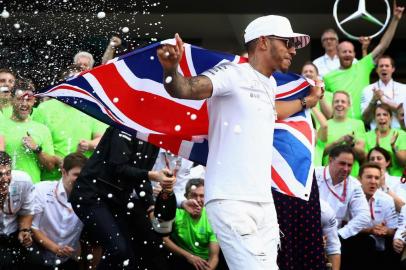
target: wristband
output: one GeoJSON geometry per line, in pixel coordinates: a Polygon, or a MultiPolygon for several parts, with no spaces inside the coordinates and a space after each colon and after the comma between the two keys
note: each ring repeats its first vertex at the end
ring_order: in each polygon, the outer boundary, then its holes
{"type": "Polygon", "coordinates": [[[34,150],[31,150],[36,154],[40,154],[42,151],[42,147],[38,145],[34,150]]]}
{"type": "Polygon", "coordinates": [[[304,97],[300,99],[301,105],[303,109],[306,109],[307,103],[306,98],[304,97]]]}

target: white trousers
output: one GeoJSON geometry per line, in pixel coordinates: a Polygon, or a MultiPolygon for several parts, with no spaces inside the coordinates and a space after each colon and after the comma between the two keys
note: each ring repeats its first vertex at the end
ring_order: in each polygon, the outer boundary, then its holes
{"type": "Polygon", "coordinates": [[[264,203],[230,200],[212,200],[206,204],[206,209],[210,223],[216,235],[227,263],[230,270],[277,270],[277,253],[279,242],[279,227],[274,203],[264,203]]]}

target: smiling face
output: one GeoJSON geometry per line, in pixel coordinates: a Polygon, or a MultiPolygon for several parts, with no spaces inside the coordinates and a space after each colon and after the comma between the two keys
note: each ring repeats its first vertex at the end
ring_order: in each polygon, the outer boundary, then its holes
{"type": "Polygon", "coordinates": [[[377,68],[376,71],[379,77],[383,82],[388,83],[392,78],[392,74],[393,74],[395,70],[394,66],[393,66],[390,58],[380,58],[377,64],[377,68]]]}
{"type": "Polygon", "coordinates": [[[350,106],[350,102],[348,97],[346,94],[338,92],[337,91],[334,95],[333,100],[333,118],[336,119],[345,119],[347,115],[348,110],[350,106]]]}
{"type": "Polygon", "coordinates": [[[11,90],[14,86],[15,82],[15,78],[13,74],[6,72],[0,72],[0,101],[5,102],[9,102],[9,101],[11,98],[11,90]]]}
{"type": "Polygon", "coordinates": [[[314,65],[310,64],[307,64],[303,66],[302,71],[302,76],[303,76],[310,79],[315,80],[317,79],[318,74],[316,69],[314,65]]]}
{"type": "Polygon", "coordinates": [[[350,68],[355,57],[355,53],[353,44],[345,41],[340,43],[337,48],[337,55],[338,55],[341,67],[341,68],[346,69],[350,68]]]}
{"type": "Polygon", "coordinates": [[[12,99],[13,113],[12,118],[17,121],[24,121],[28,118],[32,111],[32,109],[35,103],[35,97],[33,96],[33,92],[29,90],[26,91],[22,90],[16,90],[16,93],[15,93],[13,98],[12,99]]]}

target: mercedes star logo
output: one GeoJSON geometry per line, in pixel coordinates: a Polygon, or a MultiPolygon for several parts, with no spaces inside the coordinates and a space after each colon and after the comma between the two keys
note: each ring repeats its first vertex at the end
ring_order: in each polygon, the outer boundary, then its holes
{"type": "Polygon", "coordinates": [[[338,20],[337,11],[340,0],[336,0],[333,9],[333,15],[336,23],[338,27],[345,35],[351,39],[355,40],[359,40],[359,37],[352,35],[345,30],[342,25],[346,23],[360,18],[364,20],[372,23],[381,27],[379,31],[374,34],[369,36],[371,38],[375,37],[382,33],[382,32],[386,27],[390,20],[391,12],[390,6],[387,0],[383,0],[386,5],[386,19],[384,23],[383,23],[368,12],[366,8],[365,0],[359,0],[358,9],[353,13],[346,18],[340,21],[338,20]]]}

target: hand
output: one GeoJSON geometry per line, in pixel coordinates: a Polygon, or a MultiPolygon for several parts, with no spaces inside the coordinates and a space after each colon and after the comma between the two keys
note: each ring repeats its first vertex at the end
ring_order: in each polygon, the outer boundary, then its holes
{"type": "Polygon", "coordinates": [[[115,48],[116,48],[122,44],[122,40],[117,36],[113,36],[110,40],[110,47],[115,48]]]}
{"type": "Polygon", "coordinates": [[[327,235],[323,235],[323,246],[325,250],[327,246],[327,235]]]}
{"type": "Polygon", "coordinates": [[[393,17],[398,20],[400,20],[402,16],[404,9],[404,7],[398,6],[397,5],[396,0],[394,1],[393,10],[393,17]]]}
{"type": "Polygon", "coordinates": [[[340,140],[343,142],[344,142],[349,145],[352,145],[354,142],[354,135],[348,134],[343,136],[342,136],[340,140]]]}
{"type": "Polygon", "coordinates": [[[392,136],[390,142],[390,143],[393,149],[395,146],[395,144],[397,140],[399,133],[396,131],[395,131],[392,136]]]}
{"type": "Polygon", "coordinates": [[[157,197],[160,192],[162,191],[162,185],[161,187],[160,183],[155,184],[157,185],[153,185],[153,196],[156,197],[157,197]]]}
{"type": "Polygon", "coordinates": [[[160,62],[164,70],[169,70],[176,71],[176,70],[181,59],[184,51],[183,44],[183,42],[179,35],[180,34],[175,34],[176,46],[167,44],[160,46],[157,50],[157,55],[160,62]]]}
{"type": "Polygon", "coordinates": [[[388,233],[388,228],[383,222],[382,224],[378,224],[372,227],[372,234],[376,235],[377,236],[381,236],[383,237],[387,235],[388,233]]]}
{"type": "Polygon", "coordinates": [[[164,168],[164,169],[158,172],[158,176],[157,180],[160,184],[161,187],[167,192],[171,192],[173,191],[173,187],[176,182],[176,178],[173,174],[168,168],[164,168]]]}
{"type": "Polygon", "coordinates": [[[196,216],[196,214],[200,213],[202,209],[201,208],[201,207],[195,199],[189,199],[182,202],[182,208],[191,215],[194,216],[196,216]]]}
{"type": "Polygon", "coordinates": [[[398,239],[394,239],[393,242],[393,248],[395,252],[400,253],[401,253],[404,247],[404,242],[402,240],[398,239]]]}
{"type": "Polygon", "coordinates": [[[379,100],[382,101],[382,99],[384,95],[383,91],[379,89],[375,89],[374,87],[373,92],[373,96],[371,102],[375,102],[379,100]]]}
{"type": "Polygon", "coordinates": [[[59,257],[71,257],[74,253],[75,250],[72,247],[68,246],[58,246],[60,245],[56,246],[54,251],[53,252],[59,257]]]}
{"type": "Polygon", "coordinates": [[[191,254],[186,257],[186,258],[188,262],[194,266],[196,270],[206,270],[210,269],[210,266],[208,262],[201,258],[197,256],[191,254]]]}
{"type": "Polygon", "coordinates": [[[22,143],[27,149],[31,150],[35,150],[38,146],[28,132],[27,131],[27,136],[24,136],[22,139],[22,143]]]}
{"type": "Polygon", "coordinates": [[[360,38],[359,36],[359,41],[362,45],[362,50],[367,50],[370,44],[371,40],[371,38],[369,37],[361,36],[360,38]]]}
{"type": "Polygon", "coordinates": [[[26,248],[31,246],[33,241],[31,236],[31,232],[29,231],[20,231],[18,234],[18,238],[21,244],[26,248]]]}
{"type": "Polygon", "coordinates": [[[83,153],[87,151],[92,149],[91,145],[91,141],[89,140],[85,140],[83,139],[79,141],[77,148],[77,152],[82,153],[83,153]]]}

